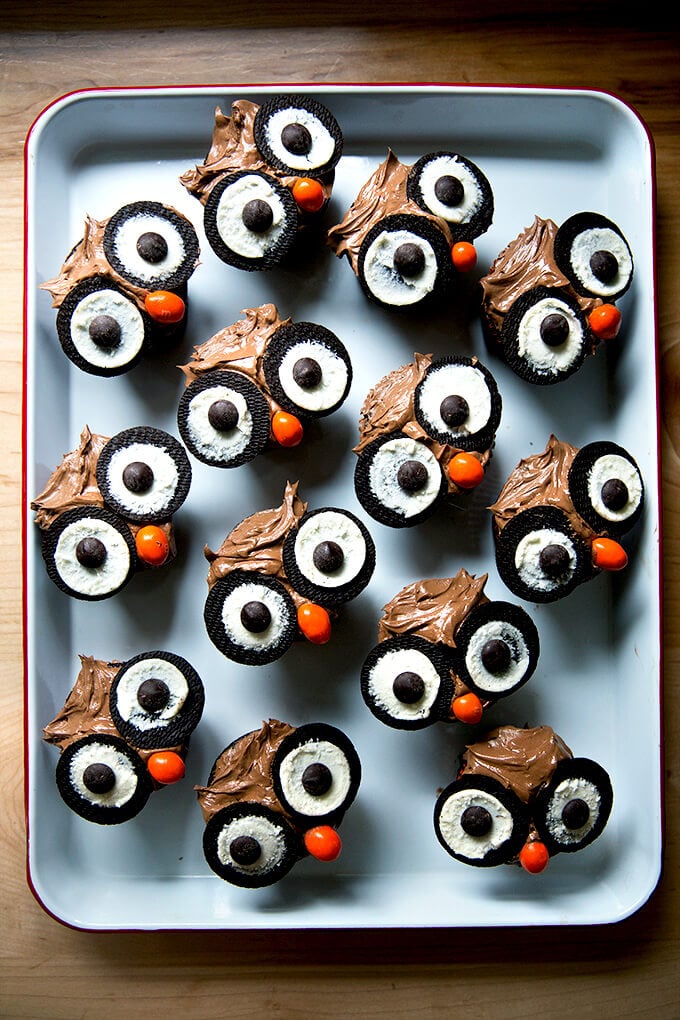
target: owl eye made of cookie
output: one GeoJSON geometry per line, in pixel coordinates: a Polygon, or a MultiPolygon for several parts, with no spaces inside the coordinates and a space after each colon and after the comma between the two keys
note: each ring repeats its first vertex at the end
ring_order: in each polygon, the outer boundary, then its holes
{"type": "Polygon", "coordinates": [[[283,545],[283,564],[287,578],[297,593],[314,602],[328,606],[338,606],[358,596],[370,581],[375,565],[375,546],[368,531],[361,521],[347,510],[335,508],[324,508],[305,513],[300,520],[298,527],[290,532],[283,545]]]}
{"type": "Polygon", "coordinates": [[[618,226],[605,216],[591,212],[581,212],[567,219],[559,228],[555,237],[554,248],[555,259],[560,269],[568,278],[577,293],[584,296],[597,298],[609,302],[614,302],[626,292],[632,281],[634,269],[632,251],[618,226]]]}
{"type": "Polygon", "coordinates": [[[538,631],[525,610],[518,606],[502,601],[491,601],[474,607],[464,619],[455,636],[459,672],[466,686],[482,698],[498,699],[516,691],[528,681],[536,669],[540,648],[538,631]]]}
{"type": "Polygon", "coordinates": [[[451,151],[439,151],[423,155],[410,170],[407,182],[407,196],[424,210],[445,220],[449,225],[454,242],[463,240],[472,241],[488,229],[492,221],[494,209],[493,194],[488,180],[478,166],[461,155],[451,151]]]}
{"type": "Polygon", "coordinates": [[[258,803],[244,802],[230,805],[219,810],[208,821],[203,834],[203,848],[207,864],[220,878],[236,886],[247,888],[261,888],[272,884],[284,877],[304,854],[300,838],[283,814],[258,803]]]}
{"type": "Polygon", "coordinates": [[[388,215],[374,225],[363,240],[358,255],[357,272],[362,287],[369,299],[387,307],[407,307],[441,296],[453,282],[453,266],[450,246],[443,232],[427,217],[408,214],[388,215]]]}
{"type": "Polygon", "coordinates": [[[262,366],[266,381],[273,398],[286,410],[301,417],[318,418],[331,414],[339,408],[347,397],[352,381],[352,368],[349,355],[344,345],[336,335],[324,326],[308,322],[298,322],[280,326],[269,340],[263,358],[262,366]]]}
{"type": "Polygon", "coordinates": [[[447,488],[446,478],[437,459],[425,444],[400,432],[395,432],[374,440],[359,453],[355,467],[355,490],[362,507],[375,520],[388,526],[397,528],[414,526],[431,517],[444,499],[447,488]]]}
{"type": "Polygon", "coordinates": [[[199,254],[198,238],[191,222],[160,202],[138,201],[121,207],[107,222],[103,242],[106,258],[118,275],[135,286],[150,290],[179,290],[185,285],[195,269],[199,254]]]}
{"type": "Polygon", "coordinates": [[[272,662],[282,656],[295,640],[297,629],[297,616],[295,604],[285,587],[275,577],[242,570],[233,570],[225,577],[218,580],[210,589],[204,608],[204,619],[208,635],[217,648],[230,660],[247,665],[260,665],[272,662]]]}
{"type": "Polygon", "coordinates": [[[135,817],[145,805],[153,789],[152,779],[140,755],[121,738],[100,734],[93,734],[75,741],[66,747],[60,755],[56,768],[56,781],[59,792],[66,805],[84,819],[99,824],[118,824],[135,817]]]}
{"type": "Polygon", "coordinates": [[[609,775],[598,763],[586,758],[571,758],[559,762],[548,785],[540,791],[534,805],[533,819],[541,839],[551,856],[559,852],[576,852],[593,842],[601,833],[607,824],[613,806],[613,791],[609,775]]]}
{"type": "Polygon", "coordinates": [[[516,794],[491,777],[464,775],[447,786],[438,797],[434,812],[434,826],[436,835],[443,848],[455,859],[472,866],[488,867],[507,863],[517,856],[525,843],[529,830],[529,817],[526,809],[516,794]]]}
{"type": "Polygon", "coordinates": [[[559,290],[542,287],[536,287],[524,293],[514,302],[504,319],[501,334],[501,343],[505,360],[517,375],[532,383],[546,385],[557,383],[569,377],[580,368],[592,345],[592,338],[586,317],[575,300],[559,290]]]}
{"type": "Polygon", "coordinates": [[[270,413],[267,400],[255,383],[242,373],[217,370],[205,374],[192,381],[184,390],[179,401],[177,419],[179,433],[187,448],[198,460],[211,466],[229,468],[239,466],[254,459],[268,444],[270,433],[270,413]]]}
{"type": "Polygon", "coordinates": [[[313,723],[298,727],[281,742],[272,765],[272,778],[275,793],[286,811],[301,825],[338,822],[355,799],[361,777],[361,764],[354,745],[342,731],[326,723],[313,723]]]}
{"type": "Polygon", "coordinates": [[[491,447],[501,418],[502,402],[495,380],[489,371],[477,361],[463,356],[451,356],[434,360],[427,369],[415,391],[414,406],[416,420],[429,437],[444,445],[452,445],[458,449],[483,451],[491,447]]]}
{"type": "Polygon", "coordinates": [[[256,111],[253,127],[255,143],[263,160],[283,173],[317,178],[328,174],[335,168],[342,154],[343,143],[341,130],[334,116],[324,105],[313,99],[306,97],[276,96],[264,101],[256,111]]]}
{"type": "Polygon", "coordinates": [[[640,517],[644,502],[644,486],[638,465],[626,450],[612,442],[604,441],[589,444],[581,448],[576,455],[569,470],[568,480],[570,497],[579,515],[598,533],[619,536],[631,529],[640,517]]]}
{"type": "Polygon", "coordinates": [[[295,242],[298,225],[298,210],[291,191],[270,175],[260,171],[242,170],[230,174],[220,180],[209,193],[204,210],[204,227],[207,239],[216,255],[227,264],[246,271],[253,271],[270,269],[285,260],[295,242]]]}
{"type": "Polygon", "coordinates": [[[126,661],[115,676],[109,694],[111,716],[120,734],[135,747],[148,750],[172,747],[186,742],[200,720],[204,705],[204,689],[200,678],[188,661],[172,652],[152,651],[140,654],[126,661]]]}
{"type": "Polygon", "coordinates": [[[369,652],[362,666],[360,684],[363,699],[370,711],[382,722],[395,728],[412,730],[421,729],[448,717],[454,690],[449,659],[437,645],[417,635],[400,635],[383,640],[369,652]]]}
{"type": "Polygon", "coordinates": [[[126,522],[110,511],[97,507],[71,509],[58,516],[42,534],[42,552],[48,576],[65,594],[87,601],[97,601],[114,595],[128,583],[137,568],[137,556],[134,537],[126,522]]]}
{"type": "Polygon", "coordinates": [[[544,506],[523,511],[509,521],[496,538],[496,562],[500,577],[511,591],[524,600],[541,603],[554,601],[572,592],[577,585],[591,577],[593,572],[590,547],[572,528],[565,513],[557,507],[544,506]]]}
{"type": "Polygon", "coordinates": [[[167,520],[178,510],[187,497],[191,482],[191,465],[183,446],[172,436],[162,430],[146,426],[138,426],[119,432],[108,441],[99,454],[96,471],[98,487],[107,506],[128,520],[135,522],[157,522],[167,520]]]}

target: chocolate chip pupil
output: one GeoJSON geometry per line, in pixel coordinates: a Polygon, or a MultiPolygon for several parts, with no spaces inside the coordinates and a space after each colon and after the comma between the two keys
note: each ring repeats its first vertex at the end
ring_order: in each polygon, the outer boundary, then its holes
{"type": "Polygon", "coordinates": [[[89,764],[85,769],[82,776],[83,782],[87,789],[94,793],[105,793],[111,790],[115,784],[115,773],[109,766],[104,763],[97,762],[89,764]]]}
{"type": "Polygon", "coordinates": [[[539,563],[541,568],[546,575],[551,578],[556,578],[563,574],[569,565],[570,559],[568,551],[563,546],[556,544],[549,544],[542,549],[539,555],[539,563]]]}
{"type": "Polygon", "coordinates": [[[590,809],[586,801],[580,798],[573,798],[566,803],[562,812],[562,820],[566,828],[572,830],[576,830],[581,828],[588,822],[590,815],[590,809]]]}
{"type": "Polygon", "coordinates": [[[149,465],[140,461],[133,461],[128,464],[123,471],[122,478],[124,484],[128,491],[135,493],[143,493],[148,491],[152,486],[154,479],[153,471],[149,465]]]}
{"type": "Polygon", "coordinates": [[[424,487],[428,478],[428,472],[426,467],[421,461],[415,460],[408,460],[401,464],[397,472],[397,480],[399,485],[403,491],[410,493],[418,491],[424,487]]]}
{"type": "Polygon", "coordinates": [[[238,410],[232,401],[225,399],[220,399],[213,402],[208,409],[208,421],[213,428],[220,432],[227,432],[233,430],[237,425],[239,418],[238,410]]]}
{"type": "Polygon", "coordinates": [[[140,706],[147,712],[158,712],[165,708],[169,702],[170,694],[169,688],[163,680],[156,678],[148,678],[141,683],[137,691],[137,700],[140,706]]]}
{"type": "Polygon", "coordinates": [[[464,187],[459,179],[451,175],[444,175],[435,181],[434,190],[436,198],[443,204],[450,207],[459,205],[463,199],[464,195],[464,187]]]}
{"type": "Polygon", "coordinates": [[[121,328],[117,320],[107,314],[101,314],[94,317],[91,321],[88,328],[90,337],[95,345],[101,349],[106,350],[111,350],[115,348],[120,344],[121,338],[121,328]]]}
{"type": "Polygon", "coordinates": [[[569,324],[567,318],[563,315],[559,313],[551,313],[542,320],[540,327],[540,335],[543,342],[550,347],[556,347],[562,345],[567,339],[569,335],[569,324]]]}
{"type": "Polygon", "coordinates": [[[598,250],[591,255],[590,262],[590,267],[595,277],[600,281],[604,283],[611,282],[617,275],[619,267],[617,258],[612,252],[605,250],[598,250]]]}
{"type": "Polygon", "coordinates": [[[293,367],[292,373],[294,381],[303,389],[310,390],[318,386],[322,379],[322,370],[320,365],[315,359],[308,357],[304,357],[297,360],[293,367]]]}
{"type": "Polygon", "coordinates": [[[416,244],[411,242],[405,242],[397,247],[394,253],[393,262],[395,270],[403,277],[411,278],[420,274],[425,266],[425,257],[422,248],[416,244]]]}
{"type": "Polygon", "coordinates": [[[252,865],[258,860],[261,854],[261,847],[259,842],[253,837],[246,835],[240,835],[231,841],[229,849],[231,857],[237,864],[244,865],[252,865]]]}
{"type": "Polygon", "coordinates": [[[628,502],[629,498],[629,492],[627,487],[623,481],[616,478],[606,480],[601,489],[601,497],[605,507],[613,511],[618,511],[624,508],[628,502]]]}
{"type": "Polygon", "coordinates": [[[79,541],[76,547],[75,553],[78,561],[82,566],[92,568],[98,567],[102,565],[106,559],[107,553],[105,545],[97,538],[93,536],[87,536],[79,541]]]}
{"type": "Polygon", "coordinates": [[[252,199],[245,204],[242,211],[242,220],[247,229],[256,233],[262,233],[269,229],[273,222],[273,211],[270,205],[262,199],[252,199]]]}
{"type": "Polygon", "coordinates": [[[398,701],[404,704],[414,704],[422,698],[425,692],[425,685],[421,676],[411,671],[404,671],[395,677],[393,684],[393,692],[398,701]]]}
{"type": "Polygon", "coordinates": [[[463,830],[467,835],[479,837],[487,835],[491,828],[493,820],[489,811],[485,808],[479,805],[471,805],[464,810],[461,816],[460,823],[463,830]]]}
{"type": "Polygon", "coordinates": [[[242,608],[240,616],[242,624],[246,630],[252,633],[261,633],[267,629],[271,622],[271,613],[267,606],[261,601],[254,600],[246,603],[242,608]]]}
{"type": "Polygon", "coordinates": [[[301,778],[302,786],[309,795],[316,797],[324,795],[330,788],[332,784],[332,774],[329,768],[324,764],[320,762],[315,762],[306,767],[301,778]]]}
{"type": "Polygon", "coordinates": [[[488,640],[484,645],[481,652],[481,659],[484,666],[488,672],[496,675],[504,673],[508,668],[512,660],[512,655],[510,647],[505,641],[501,639],[494,638],[488,640]]]}
{"type": "Polygon", "coordinates": [[[281,132],[281,140],[285,148],[291,153],[297,155],[306,155],[311,151],[312,145],[312,136],[308,129],[303,125],[297,122],[286,125],[281,132]]]}
{"type": "Polygon", "coordinates": [[[137,251],[140,257],[145,261],[152,264],[156,264],[162,261],[168,255],[168,247],[167,242],[161,234],[152,231],[148,231],[140,235],[136,244],[137,251]]]}
{"type": "Polygon", "coordinates": [[[457,427],[463,424],[469,418],[469,406],[465,398],[459,395],[452,394],[445,397],[442,401],[440,407],[440,414],[445,424],[451,427],[457,427]]]}
{"type": "Polygon", "coordinates": [[[317,569],[326,574],[330,574],[338,571],[343,564],[344,560],[344,553],[342,547],[337,543],[331,540],[320,542],[315,548],[313,554],[313,562],[317,569]]]}

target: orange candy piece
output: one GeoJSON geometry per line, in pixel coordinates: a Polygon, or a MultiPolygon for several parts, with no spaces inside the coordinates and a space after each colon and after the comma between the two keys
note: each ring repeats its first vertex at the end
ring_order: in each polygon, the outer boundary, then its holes
{"type": "Polygon", "coordinates": [[[301,422],[295,415],[282,411],[277,411],[272,418],[272,432],[277,442],[284,447],[295,447],[302,441],[304,430],[301,422]]]}
{"type": "Polygon", "coordinates": [[[314,213],[319,211],[322,207],[325,200],[322,186],[319,181],[308,178],[298,178],[293,186],[292,191],[293,196],[299,208],[306,212],[314,213]]]}
{"type": "Polygon", "coordinates": [[[139,529],[135,537],[135,542],[137,553],[140,559],[149,566],[158,567],[165,563],[170,553],[170,545],[165,533],[161,528],[155,525],[148,525],[139,529]]]}
{"type": "Polygon", "coordinates": [[[182,321],[186,308],[184,300],[176,294],[169,291],[158,290],[148,293],[145,297],[145,306],[148,313],[154,320],[167,325],[182,321]]]}
{"type": "Polygon", "coordinates": [[[593,333],[598,339],[607,340],[615,338],[618,334],[621,325],[622,317],[618,309],[613,304],[603,304],[592,311],[588,319],[589,324],[593,333]]]}
{"type": "Polygon", "coordinates": [[[455,455],[448,465],[448,470],[451,480],[460,488],[466,490],[472,489],[479,485],[484,478],[484,469],[479,459],[470,453],[460,453],[455,455]]]}
{"type": "Polygon", "coordinates": [[[469,272],[474,268],[477,262],[477,251],[472,243],[463,241],[453,245],[451,249],[451,259],[456,269],[460,272],[469,272]]]}
{"type": "Polygon", "coordinates": [[[618,571],[623,569],[627,566],[628,560],[627,554],[623,547],[615,540],[604,537],[595,537],[591,544],[591,552],[593,565],[603,570],[610,571],[618,571]]]}
{"type": "Polygon", "coordinates": [[[328,862],[335,860],[340,854],[342,847],[340,836],[335,829],[327,825],[319,825],[304,833],[304,841],[305,847],[310,855],[321,861],[328,862]]]}
{"type": "Polygon", "coordinates": [[[311,602],[300,605],[297,615],[298,625],[305,638],[315,644],[325,644],[330,640],[332,628],[329,613],[321,606],[311,602]]]}
{"type": "Polygon", "coordinates": [[[184,762],[180,755],[172,751],[156,752],[149,757],[147,764],[147,768],[153,779],[162,784],[167,785],[175,783],[183,779],[186,770],[184,762]]]}
{"type": "Polygon", "coordinates": [[[483,706],[479,697],[475,694],[471,692],[470,693],[454,698],[451,706],[453,714],[458,721],[468,724],[476,724],[481,720],[483,713],[483,706]]]}
{"type": "Polygon", "coordinates": [[[539,841],[532,841],[525,844],[519,854],[519,860],[522,867],[528,872],[532,874],[537,874],[543,871],[547,866],[549,862],[549,853],[545,845],[539,841]]]}

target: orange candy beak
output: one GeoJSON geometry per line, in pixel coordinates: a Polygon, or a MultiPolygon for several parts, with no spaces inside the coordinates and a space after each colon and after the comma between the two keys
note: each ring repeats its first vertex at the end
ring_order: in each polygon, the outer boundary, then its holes
{"type": "Polygon", "coordinates": [[[477,262],[477,253],[474,245],[469,242],[458,242],[451,247],[451,257],[454,267],[460,272],[469,272],[474,268],[477,262]]]}
{"type": "Polygon", "coordinates": [[[628,558],[627,554],[621,545],[614,540],[604,537],[596,537],[591,544],[591,553],[593,565],[601,570],[612,571],[619,571],[625,568],[628,562],[628,558]]]}
{"type": "Polygon", "coordinates": [[[451,709],[453,714],[458,721],[472,725],[477,723],[481,720],[483,713],[483,706],[481,701],[475,693],[470,693],[457,697],[452,700],[451,709]]]}
{"type": "Polygon", "coordinates": [[[310,855],[321,861],[328,862],[335,860],[340,854],[342,847],[341,839],[337,831],[330,826],[321,825],[308,830],[304,835],[304,841],[305,847],[310,855]]]}
{"type": "Polygon", "coordinates": [[[537,874],[545,870],[549,862],[549,853],[545,845],[539,841],[530,841],[525,844],[519,854],[519,862],[524,869],[531,874],[537,874]]]}
{"type": "Polygon", "coordinates": [[[305,638],[314,644],[325,644],[330,640],[332,628],[329,613],[321,606],[310,602],[300,606],[297,614],[298,626],[305,638]]]}
{"type": "Polygon", "coordinates": [[[162,566],[166,561],[170,553],[170,546],[164,531],[156,525],[148,525],[139,529],[135,537],[135,543],[137,554],[142,561],[148,565],[154,567],[162,566]]]}
{"type": "Polygon", "coordinates": [[[169,325],[180,322],[184,317],[186,308],[185,303],[177,294],[167,291],[158,290],[148,293],[145,297],[145,308],[153,320],[165,325],[169,325]]]}
{"type": "Polygon", "coordinates": [[[455,455],[449,463],[448,470],[451,479],[460,489],[470,490],[479,485],[484,478],[484,469],[479,459],[470,453],[460,453],[455,455]]]}
{"type": "Polygon", "coordinates": [[[600,340],[607,340],[615,338],[618,334],[621,325],[622,317],[618,309],[613,304],[603,304],[591,312],[588,321],[593,334],[600,340]]]}
{"type": "Polygon", "coordinates": [[[149,757],[147,764],[147,768],[153,779],[162,784],[167,785],[175,783],[184,778],[185,772],[185,764],[181,756],[176,753],[171,751],[165,752],[156,752],[149,757]]]}
{"type": "Polygon", "coordinates": [[[301,422],[295,415],[282,411],[277,411],[273,416],[271,425],[274,438],[281,446],[289,448],[299,445],[303,438],[304,430],[301,422]]]}
{"type": "Polygon", "coordinates": [[[318,212],[322,207],[325,200],[322,186],[318,181],[308,178],[298,178],[293,186],[292,193],[297,205],[302,211],[313,213],[318,212]]]}

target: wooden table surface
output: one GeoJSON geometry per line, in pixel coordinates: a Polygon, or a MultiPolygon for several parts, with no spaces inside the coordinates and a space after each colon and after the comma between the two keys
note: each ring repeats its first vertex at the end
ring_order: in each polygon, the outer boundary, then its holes
{"type": "Polygon", "coordinates": [[[679,764],[680,760],[679,604],[680,588],[680,305],[674,304],[680,273],[680,36],[650,21],[646,10],[625,16],[626,3],[562,3],[557,14],[539,3],[467,5],[456,3],[309,4],[205,3],[171,13],[165,4],[142,1],[135,5],[44,4],[0,4],[0,382],[1,402],[0,651],[0,864],[2,875],[0,954],[0,1016],[66,1018],[128,1016],[410,1018],[465,1016],[471,1018],[680,1016],[679,764]],[[665,864],[660,886],[637,914],[618,925],[557,929],[179,934],[89,934],[65,928],[43,912],[26,885],[22,741],[21,482],[23,142],[31,122],[52,99],[72,90],[101,86],[282,82],[425,82],[527,84],[603,89],[635,107],[653,134],[657,164],[658,331],[661,362],[664,532],[666,801],[665,864]]]}

